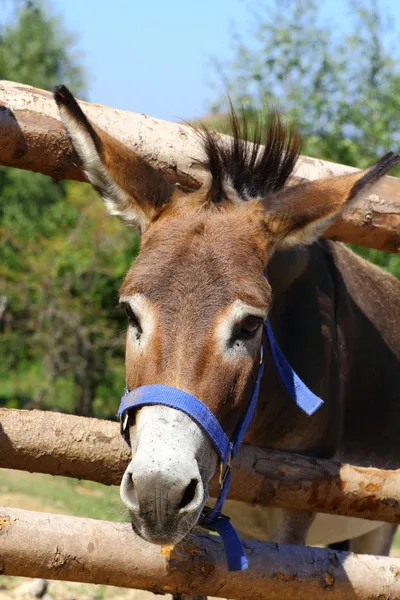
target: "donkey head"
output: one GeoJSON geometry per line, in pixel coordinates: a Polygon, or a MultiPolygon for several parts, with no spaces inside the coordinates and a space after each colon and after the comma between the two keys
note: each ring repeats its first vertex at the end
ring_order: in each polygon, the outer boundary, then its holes
{"type": "MultiPolygon", "coordinates": [[[[205,155],[206,181],[199,190],[188,194],[174,187],[143,159],[88,121],[70,92],[63,86],[54,92],[62,121],[87,177],[103,198],[109,211],[130,225],[136,224],[141,232],[141,249],[121,287],[120,300],[128,318],[126,349],[126,379],[129,390],[146,384],[165,384],[197,396],[213,413],[230,437],[243,416],[257,371],[263,327],[271,302],[272,290],[263,273],[275,250],[309,243],[316,239],[345,207],[386,173],[399,159],[394,155],[388,154],[370,170],[319,181],[284,187],[295,166],[300,146],[299,137],[282,123],[278,115],[272,115],[261,146],[261,136],[256,132],[253,146],[241,141],[237,118],[232,115],[234,135],[230,142],[223,142],[205,130],[201,134],[205,155]]],[[[133,527],[144,538],[155,543],[177,543],[193,528],[207,499],[208,484],[217,466],[217,456],[206,433],[186,413],[163,406],[147,406],[129,416],[132,458],[121,483],[121,496],[130,513],[133,527]]]]}

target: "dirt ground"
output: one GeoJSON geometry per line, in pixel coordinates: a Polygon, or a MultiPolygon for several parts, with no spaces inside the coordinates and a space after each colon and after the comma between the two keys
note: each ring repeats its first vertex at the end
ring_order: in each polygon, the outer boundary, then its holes
{"type": "MultiPolygon", "coordinates": [[[[133,590],[108,586],[95,585],[56,581],[48,581],[45,593],[41,597],[46,600],[149,600],[161,597],[141,590],[133,590]]],[[[46,584],[43,580],[33,580],[22,578],[0,576],[0,600],[31,600],[38,597],[35,592],[41,593],[46,584]]],[[[169,600],[173,597],[167,595],[162,597],[169,600]]]]}

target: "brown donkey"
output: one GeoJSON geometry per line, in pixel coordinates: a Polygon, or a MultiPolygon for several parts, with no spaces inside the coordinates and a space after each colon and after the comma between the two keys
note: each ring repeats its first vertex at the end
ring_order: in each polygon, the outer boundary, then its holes
{"type": "MultiPolygon", "coordinates": [[[[299,154],[300,138],[282,124],[277,114],[272,117],[261,146],[258,134],[252,147],[241,142],[237,120],[233,116],[234,136],[227,146],[208,133],[202,132],[208,178],[200,190],[189,194],[173,187],[144,160],[88,121],[71,94],[62,86],[54,92],[61,118],[88,179],[102,196],[110,212],[140,229],[142,237],[140,253],[121,286],[120,300],[129,320],[126,348],[126,376],[129,389],[148,384],[163,384],[184,390],[200,399],[213,413],[230,437],[244,414],[258,367],[264,322],[267,316],[286,358],[307,385],[325,401],[322,407],[310,418],[300,411],[282,384],[267,349],[256,414],[244,440],[255,445],[321,457],[337,457],[355,464],[389,468],[400,467],[400,282],[339,244],[317,239],[339,214],[374,185],[400,158],[391,152],[371,168],[354,174],[285,187],[299,154]]],[[[208,484],[217,466],[217,455],[206,433],[187,414],[167,406],[147,406],[139,410],[130,424],[132,458],[121,483],[121,496],[130,513],[134,531],[152,543],[179,543],[196,524],[208,496],[208,484]]],[[[234,515],[243,535],[287,543],[333,544],[351,539],[350,548],[358,552],[388,553],[396,527],[376,522],[297,511],[252,507],[228,501],[225,511],[234,515]]]]}

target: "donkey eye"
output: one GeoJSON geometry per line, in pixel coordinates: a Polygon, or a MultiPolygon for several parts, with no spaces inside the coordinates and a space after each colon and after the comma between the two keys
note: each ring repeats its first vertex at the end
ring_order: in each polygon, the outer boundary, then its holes
{"type": "Polygon", "coordinates": [[[254,337],[258,331],[263,322],[263,320],[259,317],[254,316],[250,315],[240,323],[237,328],[235,334],[235,338],[246,339],[250,339],[254,337]]]}
{"type": "Polygon", "coordinates": [[[142,333],[140,322],[138,318],[133,311],[129,303],[124,302],[119,305],[125,310],[125,311],[129,321],[129,324],[137,329],[139,333],[142,333]]]}

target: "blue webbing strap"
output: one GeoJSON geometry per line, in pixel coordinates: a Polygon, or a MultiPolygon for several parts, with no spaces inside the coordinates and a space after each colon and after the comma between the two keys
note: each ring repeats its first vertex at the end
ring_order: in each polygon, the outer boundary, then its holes
{"type": "Polygon", "coordinates": [[[228,493],[231,477],[231,466],[230,462],[236,455],[242,442],[244,436],[254,415],[258,397],[261,380],[264,368],[263,359],[263,346],[261,343],[260,354],[260,362],[255,382],[250,400],[244,416],[232,437],[232,444],[231,455],[220,480],[221,489],[215,504],[211,510],[203,510],[202,519],[202,524],[206,527],[217,532],[220,536],[223,542],[229,571],[244,570],[248,568],[248,561],[241,541],[234,528],[230,522],[229,518],[221,514],[222,508],[228,493]]]}
{"type": "MultiPolygon", "coordinates": [[[[218,501],[221,496],[221,492],[213,510],[205,506],[202,513],[200,525],[209,530],[214,531],[219,534],[223,542],[225,554],[229,571],[240,571],[248,569],[248,560],[242,543],[235,529],[231,523],[230,518],[215,511],[218,501]],[[215,512],[214,517],[210,515],[215,512]]],[[[230,471],[228,477],[230,482],[230,471]]]]}
{"type": "Polygon", "coordinates": [[[121,400],[118,415],[121,417],[126,410],[136,407],[147,405],[162,405],[177,409],[187,414],[200,426],[204,429],[209,436],[217,451],[221,461],[226,464],[231,451],[232,445],[215,416],[203,403],[194,396],[179,389],[163,385],[154,384],[140,387],[126,393],[121,400]]]}
{"type": "Polygon", "coordinates": [[[265,327],[269,343],[272,356],[279,375],[282,382],[291,396],[299,407],[309,416],[313,414],[323,403],[323,400],[313,393],[300,378],[292,368],[286,359],[276,341],[269,322],[267,320],[265,327]]]}
{"type": "Polygon", "coordinates": [[[254,415],[257,403],[261,381],[264,370],[264,350],[263,345],[261,343],[259,365],[255,383],[253,387],[252,394],[247,409],[243,418],[233,435],[232,442],[232,446],[231,458],[233,459],[236,455],[242,442],[244,436],[254,415]]]}
{"type": "MultiPolygon", "coordinates": [[[[221,463],[226,469],[221,481],[221,490],[215,505],[213,509],[204,509],[201,516],[200,525],[219,534],[223,543],[229,571],[243,570],[247,568],[248,564],[242,543],[229,519],[221,514],[221,509],[227,495],[231,476],[230,467],[230,459],[233,454],[234,447],[227,436],[216,418],[208,408],[194,396],[175,388],[163,385],[147,385],[135,389],[125,394],[122,398],[118,413],[121,418],[127,410],[147,405],[161,405],[171,407],[186,413],[208,434],[219,456],[221,463]]],[[[258,375],[257,380],[247,412],[254,411],[258,393],[260,375],[258,375]]],[[[129,436],[124,438],[129,444],[129,436]]]]}
{"type": "MultiPolygon", "coordinates": [[[[222,507],[227,495],[231,478],[231,459],[235,457],[254,414],[258,397],[261,380],[263,373],[263,348],[261,344],[260,353],[260,363],[249,403],[243,418],[230,441],[216,418],[206,406],[194,396],[178,389],[163,385],[147,385],[126,392],[121,401],[118,413],[122,420],[125,412],[129,409],[147,405],[164,405],[185,412],[208,434],[219,456],[221,463],[220,493],[213,508],[204,507],[199,524],[219,534],[223,542],[229,570],[234,571],[247,569],[248,563],[242,543],[228,517],[221,514],[222,507]]],[[[269,342],[272,356],[282,382],[298,406],[308,415],[313,414],[324,402],[310,390],[292,369],[282,353],[276,341],[269,323],[265,323],[265,332],[269,342]]],[[[129,445],[129,436],[126,431],[122,430],[123,435],[129,445]]]]}

